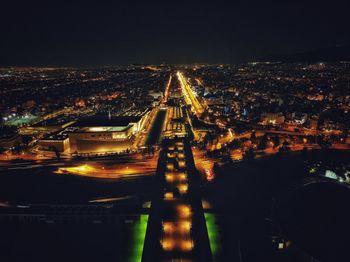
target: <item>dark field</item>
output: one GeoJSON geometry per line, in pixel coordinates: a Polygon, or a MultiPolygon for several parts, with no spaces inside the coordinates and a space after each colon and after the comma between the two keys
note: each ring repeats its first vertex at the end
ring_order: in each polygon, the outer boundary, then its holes
{"type": "Polygon", "coordinates": [[[210,202],[214,215],[218,233],[217,240],[219,248],[216,256],[218,261],[224,261],[228,258],[234,261],[242,257],[243,261],[302,261],[310,255],[322,261],[334,261],[334,254],[338,253],[340,257],[338,261],[349,261],[349,256],[345,251],[345,244],[350,242],[350,232],[346,228],[346,223],[349,219],[349,213],[346,207],[350,200],[350,189],[344,185],[329,179],[309,174],[308,163],[319,162],[320,160],[323,164],[340,163],[348,163],[348,152],[337,152],[321,153],[317,151],[305,153],[292,153],[266,158],[244,162],[235,163],[218,169],[215,181],[204,187],[204,197],[210,202]],[[279,250],[271,240],[277,236],[291,242],[291,246],[287,249],[279,250]],[[302,186],[313,181],[314,185],[302,186]],[[348,257],[342,260],[341,256],[348,257]],[[242,247],[240,249],[234,248],[238,246],[242,247]],[[322,182],[318,185],[318,180],[322,182]]]}

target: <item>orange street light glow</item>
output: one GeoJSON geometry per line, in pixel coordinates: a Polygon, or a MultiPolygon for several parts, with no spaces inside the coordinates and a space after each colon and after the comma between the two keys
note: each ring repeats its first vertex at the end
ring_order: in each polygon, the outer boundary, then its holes
{"type": "Polygon", "coordinates": [[[179,167],[182,168],[183,168],[187,165],[185,165],[185,161],[182,160],[177,163],[179,163],[179,167]]]}
{"type": "Polygon", "coordinates": [[[178,238],[179,237],[181,237],[178,235],[188,235],[190,232],[192,226],[191,222],[187,221],[181,221],[179,222],[163,222],[162,229],[163,227],[163,231],[165,234],[172,235],[176,234],[178,238]]]}
{"type": "Polygon", "coordinates": [[[180,184],[178,187],[180,193],[182,194],[186,194],[188,191],[188,185],[186,184],[180,184]]]}
{"type": "Polygon", "coordinates": [[[169,183],[174,182],[175,178],[174,180],[174,174],[173,173],[169,173],[165,175],[167,183],[168,182],[169,183]]]}
{"type": "Polygon", "coordinates": [[[168,251],[172,251],[175,247],[175,243],[174,239],[170,238],[166,238],[166,239],[161,240],[161,245],[163,249],[163,250],[168,251]]]}
{"type": "Polygon", "coordinates": [[[193,241],[191,240],[181,240],[179,246],[180,244],[180,249],[183,251],[190,251],[192,250],[194,245],[193,246],[193,241]]]}
{"type": "Polygon", "coordinates": [[[186,173],[183,173],[169,172],[165,174],[166,181],[169,183],[171,183],[176,181],[181,182],[185,182],[187,180],[187,176],[186,173]]]}
{"type": "Polygon", "coordinates": [[[177,211],[180,218],[187,218],[191,217],[192,213],[191,208],[189,205],[183,204],[181,204],[177,206],[177,211]]]}
{"type": "Polygon", "coordinates": [[[174,164],[172,163],[168,163],[167,166],[167,170],[168,170],[172,171],[174,168],[174,164]]]}
{"type": "Polygon", "coordinates": [[[173,200],[173,193],[171,192],[166,192],[164,195],[165,200],[173,200]]]}
{"type": "Polygon", "coordinates": [[[85,164],[85,165],[78,166],[74,167],[65,167],[60,168],[55,172],[58,174],[72,173],[73,174],[83,175],[86,174],[96,171],[97,170],[93,167],[85,164]]]}
{"type": "Polygon", "coordinates": [[[184,233],[189,233],[191,229],[192,225],[193,224],[189,221],[182,221],[178,223],[178,228],[181,233],[186,234],[184,233]]]}
{"type": "Polygon", "coordinates": [[[173,153],[167,153],[167,157],[170,158],[174,158],[175,156],[175,154],[173,153]]]}
{"type": "Polygon", "coordinates": [[[179,176],[179,180],[181,181],[185,181],[187,179],[187,175],[184,173],[180,173],[179,176]]]}
{"type": "Polygon", "coordinates": [[[176,231],[176,227],[175,227],[174,223],[170,222],[164,222],[163,225],[163,232],[167,234],[171,234],[175,232],[176,231]]]}
{"type": "Polygon", "coordinates": [[[178,153],[177,157],[178,155],[178,158],[183,159],[185,157],[184,153],[178,153]]]}

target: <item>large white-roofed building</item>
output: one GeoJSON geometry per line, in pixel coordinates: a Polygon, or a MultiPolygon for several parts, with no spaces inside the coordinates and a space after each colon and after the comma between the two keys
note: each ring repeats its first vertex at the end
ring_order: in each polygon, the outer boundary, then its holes
{"type": "Polygon", "coordinates": [[[150,112],[148,111],[143,114],[138,116],[121,116],[115,117],[99,116],[95,116],[81,119],[73,125],[79,128],[76,131],[69,134],[70,150],[71,153],[98,153],[119,152],[127,150],[132,148],[135,138],[142,129],[150,112]]]}

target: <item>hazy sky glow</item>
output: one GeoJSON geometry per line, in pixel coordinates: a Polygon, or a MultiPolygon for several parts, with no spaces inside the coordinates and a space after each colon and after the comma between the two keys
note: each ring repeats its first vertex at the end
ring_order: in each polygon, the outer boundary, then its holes
{"type": "Polygon", "coordinates": [[[67,2],[53,0],[49,1],[7,1],[2,4],[0,15],[1,28],[0,59],[2,65],[107,65],[131,63],[147,63],[236,62],[253,59],[271,54],[290,53],[339,44],[350,44],[350,38],[347,1],[334,0],[324,4],[319,1],[232,1],[228,2],[214,1],[207,3],[203,1],[164,1],[160,3],[149,1],[92,1],[71,1],[67,2]]]}

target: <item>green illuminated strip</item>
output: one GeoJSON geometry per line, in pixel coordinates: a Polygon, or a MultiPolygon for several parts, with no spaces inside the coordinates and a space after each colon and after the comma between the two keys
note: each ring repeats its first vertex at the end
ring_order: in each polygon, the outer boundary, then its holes
{"type": "Polygon", "coordinates": [[[149,215],[141,215],[139,221],[135,223],[133,230],[133,239],[132,248],[130,257],[129,261],[132,262],[141,262],[146,232],[148,220],[149,215]]]}
{"type": "Polygon", "coordinates": [[[219,237],[218,230],[215,217],[213,214],[205,213],[206,226],[207,228],[210,245],[211,252],[214,259],[215,261],[215,257],[218,253],[220,249],[219,237]]]}

